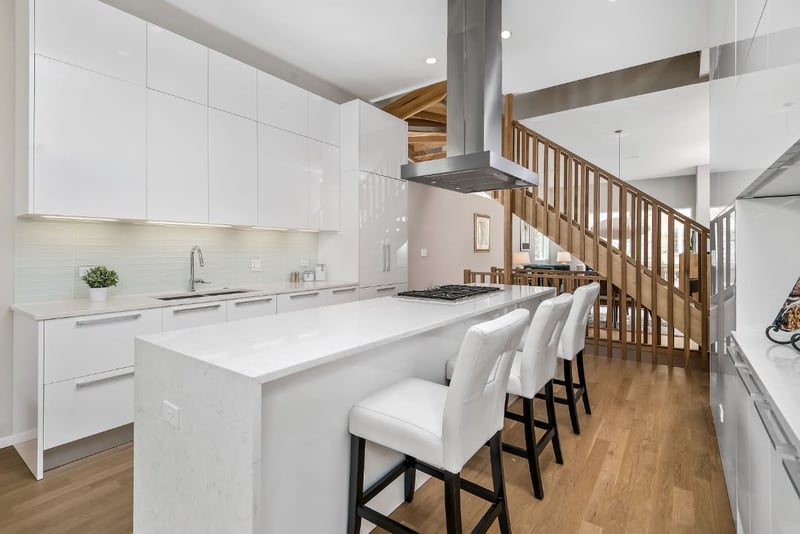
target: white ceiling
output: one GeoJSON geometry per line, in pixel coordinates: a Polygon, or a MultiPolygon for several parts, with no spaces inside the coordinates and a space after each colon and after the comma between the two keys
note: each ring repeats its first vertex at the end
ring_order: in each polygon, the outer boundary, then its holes
{"type": "MultiPolygon", "coordinates": [[[[391,1],[359,0],[304,0],[282,1],[244,0],[165,0],[171,4],[261,49],[365,99],[375,100],[443,79],[446,75],[446,0],[413,0],[391,1]],[[431,56],[439,58],[437,65],[427,65],[424,60],[431,56]]],[[[707,47],[707,3],[701,0],[503,0],[503,27],[512,31],[512,38],[504,42],[504,93],[526,92],[700,49],[707,47]]]]}
{"type": "Polygon", "coordinates": [[[697,166],[709,163],[709,87],[707,82],[556,113],[522,121],[525,125],[613,174],[618,175],[618,142],[615,130],[622,129],[621,148],[621,178],[627,180],[694,174],[697,166]]]}

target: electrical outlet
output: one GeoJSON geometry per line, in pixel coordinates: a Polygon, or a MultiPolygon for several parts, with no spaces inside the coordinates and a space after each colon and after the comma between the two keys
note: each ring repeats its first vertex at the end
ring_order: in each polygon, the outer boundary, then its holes
{"type": "Polygon", "coordinates": [[[162,415],[162,420],[171,426],[177,429],[180,429],[180,408],[174,404],[166,400],[163,400],[162,415]]]}
{"type": "Polygon", "coordinates": [[[309,260],[300,260],[300,267],[308,267],[309,265],[309,260]]]}
{"type": "Polygon", "coordinates": [[[261,258],[254,258],[250,260],[250,268],[251,272],[261,272],[262,270],[262,262],[261,258]]]}
{"type": "Polygon", "coordinates": [[[420,256],[423,257],[427,257],[428,255],[428,251],[426,248],[422,248],[420,251],[420,256]]]}
{"type": "Polygon", "coordinates": [[[91,265],[81,265],[83,266],[78,266],[77,271],[79,279],[80,278],[82,278],[90,268],[95,267],[91,265]]]}

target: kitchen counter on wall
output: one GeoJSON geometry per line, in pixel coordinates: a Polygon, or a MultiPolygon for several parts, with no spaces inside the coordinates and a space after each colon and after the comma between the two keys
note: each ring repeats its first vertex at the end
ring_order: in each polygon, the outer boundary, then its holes
{"type": "MultiPolygon", "coordinates": [[[[444,384],[446,362],[456,355],[468,327],[522,307],[534,312],[541,302],[556,295],[553,288],[505,285],[505,290],[462,303],[423,302],[386,297],[140,337],[136,339],[134,482],[134,532],[340,532],[345,531],[350,443],[347,418],[351,406],[366,395],[411,376],[444,384]]],[[[401,459],[396,453],[368,445],[365,483],[370,483],[401,459]]],[[[399,479],[371,503],[377,509],[387,513],[403,502],[403,483],[399,479]]],[[[417,476],[418,486],[427,477],[417,476]]]]}
{"type": "MultiPolygon", "coordinates": [[[[339,281],[334,280],[321,282],[281,282],[260,284],[243,287],[229,288],[248,290],[245,292],[174,300],[160,300],[156,297],[180,294],[180,291],[150,295],[128,295],[114,296],[103,302],[93,302],[88,299],[80,299],[12,305],[11,310],[35,320],[44,320],[137,310],[207,302],[221,301],[268,295],[299,293],[316,290],[351,286],[355,286],[358,282],[339,281]]],[[[224,289],[222,288],[209,288],[198,286],[197,292],[201,293],[224,289]]]]}

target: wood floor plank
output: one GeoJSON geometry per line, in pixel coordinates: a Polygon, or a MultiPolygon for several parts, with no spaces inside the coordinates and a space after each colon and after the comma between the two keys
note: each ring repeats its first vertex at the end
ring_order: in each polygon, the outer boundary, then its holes
{"type": "MultiPolygon", "coordinates": [[[[593,415],[580,414],[581,436],[572,434],[566,406],[556,407],[565,465],[557,465],[550,448],[540,457],[546,498],[542,502],[533,498],[526,460],[505,454],[504,463],[512,527],[514,534],[565,533],[594,534],[636,534],[677,533],[728,534],[734,531],[708,400],[708,375],[702,372],[587,355],[585,364],[593,415]]],[[[111,534],[132,532],[132,445],[128,444],[48,472],[43,482],[34,480],[12,448],[0,449],[0,531],[4,534],[111,534]]],[[[395,519],[426,534],[444,532],[443,483],[432,479],[417,491],[414,503],[402,505],[393,515],[395,519]]],[[[486,447],[465,466],[463,476],[489,488],[491,471],[486,447]]],[[[471,529],[486,508],[480,499],[464,493],[462,507],[465,529],[471,529]]],[[[521,425],[508,421],[503,439],[522,444],[521,425]]],[[[534,411],[542,417],[545,406],[537,400],[534,411]]],[[[495,524],[489,532],[499,532],[495,524]]]]}

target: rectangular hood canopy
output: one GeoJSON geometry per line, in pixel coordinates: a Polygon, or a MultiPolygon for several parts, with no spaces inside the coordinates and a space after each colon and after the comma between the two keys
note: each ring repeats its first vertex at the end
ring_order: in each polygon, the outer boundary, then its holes
{"type": "Polygon", "coordinates": [[[539,184],[537,174],[500,155],[502,131],[502,91],[501,0],[448,0],[447,71],[447,158],[408,164],[401,166],[401,177],[409,181],[430,185],[464,193],[533,186],[539,184]]]}

